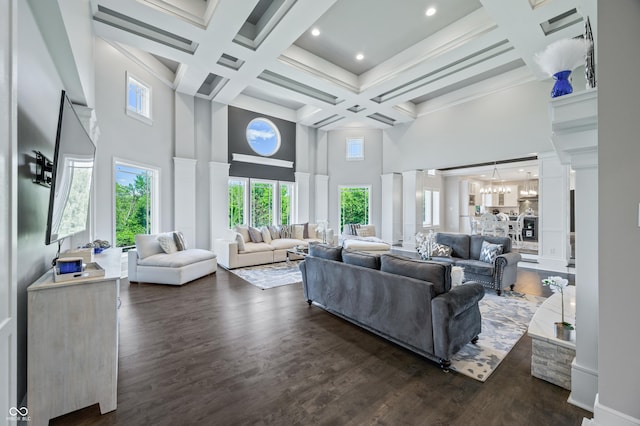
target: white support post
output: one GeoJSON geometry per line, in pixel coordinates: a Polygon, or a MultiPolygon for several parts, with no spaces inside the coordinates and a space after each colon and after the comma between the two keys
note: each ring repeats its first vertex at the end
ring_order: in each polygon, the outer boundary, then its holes
{"type": "Polygon", "coordinates": [[[213,250],[215,239],[222,238],[228,228],[228,185],[230,164],[226,163],[213,162],[209,162],[210,178],[210,228],[210,249],[213,250]]]}
{"type": "Polygon", "coordinates": [[[403,247],[414,249],[416,244],[415,237],[418,227],[419,214],[418,213],[418,202],[421,179],[420,172],[416,170],[402,172],[402,204],[403,224],[402,228],[403,232],[403,247]]]}
{"type": "Polygon", "coordinates": [[[310,205],[310,174],[305,172],[295,172],[295,180],[296,186],[295,197],[297,201],[294,216],[294,223],[304,223],[309,221],[310,205]]]}
{"type": "Polygon", "coordinates": [[[328,221],[329,215],[329,176],[325,175],[315,175],[315,216],[314,220],[316,223],[321,220],[328,221]]]}
{"type": "Polygon", "coordinates": [[[381,238],[385,241],[395,244],[399,243],[403,239],[402,230],[402,206],[403,202],[402,195],[402,175],[398,173],[390,173],[381,175],[382,186],[381,190],[382,194],[382,209],[381,238]]]}
{"type": "Polygon", "coordinates": [[[174,229],[182,232],[188,242],[195,245],[196,239],[196,168],[197,161],[189,158],[182,158],[174,157],[174,229]]]}

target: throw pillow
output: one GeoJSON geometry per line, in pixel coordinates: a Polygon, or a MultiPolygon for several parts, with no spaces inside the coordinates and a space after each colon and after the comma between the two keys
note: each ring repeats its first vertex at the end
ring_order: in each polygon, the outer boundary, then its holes
{"type": "Polygon", "coordinates": [[[179,232],[174,232],[173,235],[174,241],[177,247],[177,250],[180,251],[186,250],[189,248],[186,240],[182,232],[177,231],[179,232]]]}
{"type": "Polygon", "coordinates": [[[436,295],[444,293],[450,290],[451,286],[451,265],[443,262],[437,262],[416,260],[397,255],[387,254],[381,255],[381,271],[387,272],[430,282],[433,286],[436,295]]]}
{"type": "Polygon", "coordinates": [[[243,238],[245,243],[251,241],[248,230],[248,226],[244,225],[236,225],[234,228],[235,231],[241,234],[243,238]]]}
{"type": "Polygon", "coordinates": [[[360,228],[360,224],[344,224],[345,227],[343,231],[346,235],[357,235],[357,229],[360,228]]]}
{"type": "Polygon", "coordinates": [[[303,239],[311,238],[309,236],[309,224],[308,222],[303,224],[303,239]]]}
{"type": "Polygon", "coordinates": [[[260,230],[256,228],[252,227],[249,227],[248,230],[251,241],[255,243],[259,243],[263,242],[262,234],[260,230]]]}
{"type": "Polygon", "coordinates": [[[452,248],[451,247],[444,244],[437,243],[433,243],[432,247],[432,251],[431,255],[437,257],[451,257],[452,252],[452,248]]]}
{"type": "Polygon", "coordinates": [[[375,228],[372,226],[361,226],[358,228],[356,228],[356,235],[362,237],[374,237],[375,235],[375,228]]]}
{"type": "Polygon", "coordinates": [[[174,233],[162,233],[157,235],[157,239],[162,249],[165,253],[170,254],[178,251],[177,245],[174,240],[174,233]]]}
{"type": "Polygon", "coordinates": [[[293,225],[282,225],[280,228],[280,238],[285,238],[289,239],[293,238],[293,234],[294,230],[293,225]]]}
{"type": "Polygon", "coordinates": [[[486,263],[492,263],[496,260],[497,256],[502,254],[503,250],[503,246],[499,244],[493,244],[486,241],[483,241],[479,260],[486,263]]]}
{"type": "Polygon", "coordinates": [[[293,225],[293,229],[292,238],[300,240],[303,240],[304,238],[304,226],[302,225],[293,225]]]}
{"type": "Polygon", "coordinates": [[[245,250],[245,245],[243,236],[240,233],[236,232],[235,235],[235,241],[237,244],[239,253],[240,252],[244,252],[245,250]]]}
{"type": "Polygon", "coordinates": [[[318,238],[316,230],[318,225],[316,224],[308,224],[308,237],[306,238],[314,239],[318,238]]]}
{"type": "Polygon", "coordinates": [[[272,225],[272,226],[267,227],[269,228],[270,235],[272,240],[282,238],[281,235],[280,228],[272,225]]]}
{"type": "Polygon", "coordinates": [[[152,255],[162,253],[164,252],[157,239],[157,235],[140,234],[136,234],[135,237],[136,249],[138,253],[139,258],[142,259],[152,255]]]}
{"type": "Polygon", "coordinates": [[[264,242],[268,244],[270,244],[272,240],[271,235],[271,234],[268,227],[266,226],[264,226],[260,228],[262,236],[264,242]]]}

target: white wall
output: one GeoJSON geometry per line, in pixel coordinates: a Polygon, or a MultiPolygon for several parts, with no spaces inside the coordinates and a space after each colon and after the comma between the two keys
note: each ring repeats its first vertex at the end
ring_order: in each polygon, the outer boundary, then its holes
{"type": "Polygon", "coordinates": [[[173,206],[174,106],[174,91],[144,69],[129,59],[103,40],[96,39],[95,47],[96,69],[96,112],[101,132],[100,140],[97,150],[96,175],[97,189],[96,238],[115,241],[113,193],[114,189],[114,158],[160,169],[160,212],[159,231],[168,231],[173,229],[173,206]],[[127,70],[152,87],[152,114],[153,124],[149,125],[127,115],[125,111],[125,87],[127,70]]]}
{"type": "Polygon", "coordinates": [[[383,173],[422,169],[439,168],[521,157],[537,152],[552,151],[553,147],[550,141],[550,123],[547,107],[551,81],[526,83],[525,84],[418,118],[414,122],[384,130],[383,159],[383,173]]]}
{"type": "Polygon", "coordinates": [[[633,0],[621,0],[613,3],[598,2],[598,131],[599,199],[598,204],[599,226],[599,317],[599,347],[598,351],[599,379],[598,394],[600,406],[596,405],[594,418],[598,424],[617,425],[640,424],[640,369],[636,368],[640,344],[638,336],[640,289],[635,268],[640,250],[640,229],[638,220],[640,196],[638,159],[640,159],[640,144],[637,139],[640,132],[640,88],[636,83],[640,66],[637,43],[640,38],[640,2],[633,0]]]}
{"type": "Polygon", "coordinates": [[[198,248],[207,249],[213,245],[210,241],[210,232],[211,228],[210,224],[209,197],[209,167],[208,162],[211,157],[211,110],[212,102],[197,98],[195,100],[195,114],[194,118],[195,126],[195,158],[197,159],[196,170],[196,239],[195,243],[198,248]]]}
{"type": "Polygon", "coordinates": [[[329,224],[338,234],[343,230],[339,229],[339,185],[356,185],[371,186],[371,223],[376,226],[376,232],[379,233],[381,226],[381,185],[382,163],[382,131],[373,129],[346,129],[329,131],[327,142],[327,163],[329,179],[329,224]],[[347,137],[364,137],[364,161],[346,161],[346,141],[347,137]]]}

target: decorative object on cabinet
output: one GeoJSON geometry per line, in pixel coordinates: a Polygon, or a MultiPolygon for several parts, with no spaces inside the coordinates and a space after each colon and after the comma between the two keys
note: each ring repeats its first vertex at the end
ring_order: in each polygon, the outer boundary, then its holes
{"type": "Polygon", "coordinates": [[[568,285],[568,280],[558,276],[551,276],[542,280],[543,285],[549,287],[555,293],[560,293],[561,297],[561,322],[555,322],[556,330],[556,337],[563,340],[570,340],[571,331],[574,330],[573,325],[565,321],[564,298],[564,291],[568,285]]]}
{"type": "Polygon", "coordinates": [[[587,52],[592,44],[590,41],[582,39],[561,39],[549,45],[542,51],[537,53],[534,58],[541,70],[556,80],[551,93],[552,98],[572,93],[573,89],[568,79],[573,69],[584,63],[587,52]]]}
{"type": "Polygon", "coordinates": [[[587,89],[596,87],[595,64],[595,58],[593,38],[589,16],[585,21],[585,34],[584,39],[591,43],[586,56],[585,75],[587,83],[587,89]]]}

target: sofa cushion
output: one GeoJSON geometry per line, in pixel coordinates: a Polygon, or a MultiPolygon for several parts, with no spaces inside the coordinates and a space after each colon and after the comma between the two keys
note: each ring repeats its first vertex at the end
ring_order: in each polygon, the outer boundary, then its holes
{"type": "Polygon", "coordinates": [[[494,272],[494,265],[477,260],[465,259],[461,259],[456,262],[456,266],[460,266],[463,267],[466,274],[470,274],[485,275],[491,277],[494,272]]]}
{"type": "Polygon", "coordinates": [[[315,243],[309,243],[309,255],[329,260],[332,260],[342,262],[342,247],[334,247],[327,244],[315,243]]]}
{"type": "Polygon", "coordinates": [[[486,241],[483,241],[479,258],[479,261],[493,264],[495,261],[498,255],[502,254],[503,246],[499,244],[493,244],[486,241]]]}
{"type": "Polygon", "coordinates": [[[511,239],[508,237],[498,237],[490,236],[474,235],[470,235],[470,252],[467,258],[476,260],[480,260],[480,255],[482,248],[482,242],[486,241],[493,244],[501,244],[503,247],[503,254],[511,251],[511,239]]]}
{"type": "Polygon", "coordinates": [[[451,257],[452,252],[452,248],[448,245],[442,244],[435,242],[437,243],[433,243],[432,248],[431,256],[442,257],[451,257]]]}
{"type": "Polygon", "coordinates": [[[279,239],[273,240],[270,244],[273,248],[277,250],[288,249],[293,248],[299,245],[307,245],[308,243],[302,240],[295,239],[291,238],[281,238],[279,239]]]}
{"type": "Polygon", "coordinates": [[[304,235],[304,225],[296,224],[297,225],[293,225],[293,229],[292,238],[299,240],[303,240],[305,238],[304,235]]]}
{"type": "Polygon", "coordinates": [[[349,264],[368,268],[373,269],[380,269],[380,255],[378,255],[360,252],[347,250],[343,249],[342,254],[342,259],[345,264],[349,264]]]}
{"type": "Polygon", "coordinates": [[[441,233],[436,233],[436,242],[442,244],[446,245],[452,248],[451,256],[460,258],[465,259],[469,259],[470,248],[470,244],[469,235],[463,234],[441,233]]]}
{"type": "Polygon", "coordinates": [[[178,251],[181,251],[189,249],[189,246],[187,241],[182,232],[178,231],[174,232],[173,233],[173,237],[178,251]]]}
{"type": "Polygon", "coordinates": [[[273,251],[274,249],[270,244],[262,243],[258,243],[248,242],[250,243],[245,243],[245,248],[242,253],[251,253],[269,251],[273,251]]]}
{"type": "Polygon", "coordinates": [[[258,229],[253,227],[249,227],[248,229],[249,235],[251,242],[258,243],[260,243],[264,242],[263,239],[261,231],[258,229]]]}
{"type": "Polygon", "coordinates": [[[153,234],[149,235],[145,234],[136,234],[135,237],[136,249],[138,253],[139,258],[143,259],[150,256],[164,252],[158,240],[157,239],[157,235],[153,234]]]}
{"type": "Polygon", "coordinates": [[[375,237],[375,226],[373,225],[361,225],[360,227],[356,229],[356,235],[362,237],[375,237]]]}
{"type": "Polygon", "coordinates": [[[161,247],[164,252],[170,254],[178,251],[178,248],[175,242],[174,236],[174,232],[169,232],[165,233],[157,234],[157,240],[161,247]]]}
{"type": "Polygon", "coordinates": [[[440,294],[447,292],[451,289],[451,265],[443,263],[426,261],[416,260],[401,256],[388,254],[381,255],[381,270],[387,272],[430,282],[433,284],[434,292],[440,294]]]}
{"type": "Polygon", "coordinates": [[[138,261],[138,266],[146,266],[165,267],[176,268],[181,267],[205,260],[213,259],[217,256],[212,252],[207,250],[197,249],[187,249],[189,250],[180,251],[170,254],[164,253],[160,253],[152,255],[138,261]]]}
{"type": "Polygon", "coordinates": [[[306,235],[305,239],[318,239],[316,230],[318,225],[316,224],[308,223],[307,226],[307,237],[306,235]]]}

